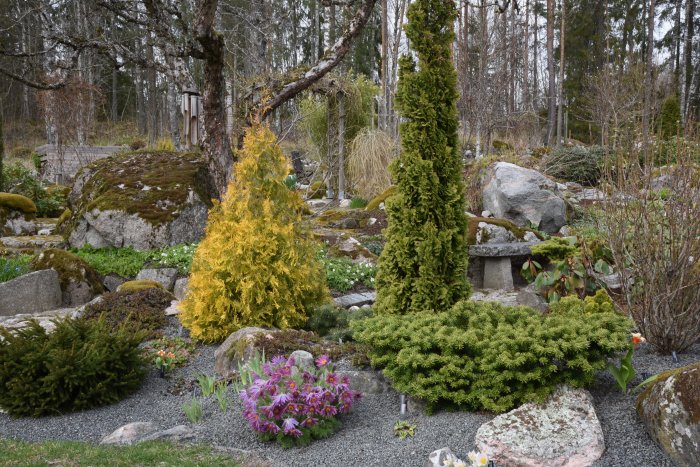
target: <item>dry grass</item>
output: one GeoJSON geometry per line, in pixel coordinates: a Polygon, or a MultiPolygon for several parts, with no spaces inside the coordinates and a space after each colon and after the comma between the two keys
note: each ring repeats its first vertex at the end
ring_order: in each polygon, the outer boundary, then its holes
{"type": "Polygon", "coordinates": [[[388,165],[397,155],[398,150],[395,140],[385,132],[380,130],[365,128],[359,132],[352,142],[347,162],[347,168],[350,184],[355,194],[365,199],[371,199],[385,191],[392,183],[388,165]]]}

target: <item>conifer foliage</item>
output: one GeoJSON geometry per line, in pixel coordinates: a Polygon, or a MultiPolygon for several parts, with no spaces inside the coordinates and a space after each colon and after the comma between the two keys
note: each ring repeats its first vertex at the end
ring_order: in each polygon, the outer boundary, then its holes
{"type": "Polygon", "coordinates": [[[204,240],[200,243],[193,260],[188,294],[181,304],[181,320],[195,338],[207,342],[221,341],[231,333],[245,326],[270,326],[285,328],[302,325],[306,320],[310,308],[323,302],[328,295],[322,270],[311,243],[305,237],[300,225],[303,200],[284,184],[290,166],[269,129],[258,125],[247,131],[241,156],[223,202],[212,209],[204,240]]]}
{"type": "Polygon", "coordinates": [[[453,21],[457,17],[453,0],[417,0],[409,7],[406,34],[417,54],[418,64],[409,56],[401,57],[397,95],[397,106],[405,121],[401,124],[402,154],[391,166],[398,193],[386,203],[389,222],[386,234],[387,242],[380,259],[377,277],[377,312],[397,314],[447,310],[456,302],[469,296],[470,291],[466,276],[467,258],[465,205],[463,197],[462,164],[458,151],[456,99],[456,74],[452,61],[453,21]]]}

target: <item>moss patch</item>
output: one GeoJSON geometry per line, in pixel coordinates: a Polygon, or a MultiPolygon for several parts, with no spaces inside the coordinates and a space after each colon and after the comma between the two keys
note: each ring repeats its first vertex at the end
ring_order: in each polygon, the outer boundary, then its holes
{"type": "Polygon", "coordinates": [[[154,225],[160,225],[171,221],[178,217],[180,208],[187,203],[189,192],[194,192],[206,203],[210,206],[214,191],[205,159],[198,153],[140,152],[114,156],[96,161],[82,169],[78,177],[85,171],[91,172],[92,176],[85,182],[81,192],[81,196],[72,207],[71,223],[75,223],[86,213],[95,209],[104,210],[116,210],[135,214],[154,225]]]}
{"type": "Polygon", "coordinates": [[[478,231],[479,225],[482,222],[492,225],[503,227],[514,235],[519,240],[523,240],[526,233],[530,232],[534,233],[541,241],[543,239],[539,233],[531,229],[520,227],[513,223],[505,219],[501,219],[478,217],[468,218],[468,224],[467,241],[468,245],[472,245],[476,244],[476,235],[478,231]]]}
{"type": "Polygon", "coordinates": [[[306,194],[307,199],[320,199],[325,197],[327,190],[326,184],[320,181],[316,181],[310,185],[307,191],[307,196],[306,194]]]}
{"type": "Polygon", "coordinates": [[[165,290],[161,283],[151,280],[134,280],[132,281],[128,281],[122,284],[117,288],[118,292],[136,292],[148,289],[157,288],[165,290]]]}
{"type": "Polygon", "coordinates": [[[104,292],[104,288],[96,271],[78,256],[65,250],[57,249],[48,249],[36,256],[29,265],[31,271],[35,271],[47,269],[53,269],[58,273],[61,287],[64,292],[71,283],[80,282],[86,282],[91,288],[93,294],[99,294],[104,292]]]}
{"type": "Polygon", "coordinates": [[[11,193],[0,193],[0,208],[5,208],[11,210],[15,210],[20,211],[26,214],[35,214],[37,210],[36,206],[32,200],[24,196],[11,193]]]}
{"type": "Polygon", "coordinates": [[[381,194],[371,200],[367,205],[365,209],[368,211],[373,211],[379,209],[381,203],[385,203],[388,198],[392,196],[396,193],[396,186],[391,186],[381,194]]]}

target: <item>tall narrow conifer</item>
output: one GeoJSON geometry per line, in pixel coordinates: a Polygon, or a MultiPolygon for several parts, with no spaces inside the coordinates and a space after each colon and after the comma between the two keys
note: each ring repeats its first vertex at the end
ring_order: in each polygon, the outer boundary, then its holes
{"type": "Polygon", "coordinates": [[[456,72],[452,61],[453,23],[457,13],[453,0],[416,0],[409,8],[406,35],[418,59],[417,64],[412,56],[403,56],[400,61],[397,106],[404,120],[401,126],[402,152],[391,168],[398,192],[386,203],[389,222],[386,234],[387,242],[380,259],[377,277],[377,312],[401,314],[445,310],[461,299],[469,297],[470,289],[466,276],[467,258],[465,205],[463,196],[462,161],[458,153],[456,72]]]}

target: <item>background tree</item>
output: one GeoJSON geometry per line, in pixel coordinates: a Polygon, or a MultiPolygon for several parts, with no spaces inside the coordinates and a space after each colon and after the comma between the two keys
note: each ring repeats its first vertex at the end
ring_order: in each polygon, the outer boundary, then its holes
{"type": "Polygon", "coordinates": [[[465,207],[464,207],[461,158],[458,152],[458,137],[456,74],[452,60],[453,23],[456,18],[456,9],[453,0],[417,0],[408,8],[408,23],[405,28],[406,35],[418,57],[418,63],[410,56],[401,57],[396,102],[404,121],[401,125],[402,153],[392,166],[398,193],[388,201],[387,210],[389,221],[386,233],[387,243],[380,257],[377,278],[377,313],[403,313],[445,310],[461,299],[468,297],[470,291],[466,276],[467,259],[465,207]]]}

